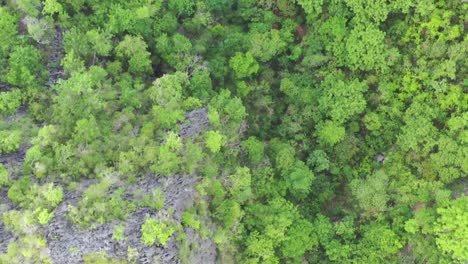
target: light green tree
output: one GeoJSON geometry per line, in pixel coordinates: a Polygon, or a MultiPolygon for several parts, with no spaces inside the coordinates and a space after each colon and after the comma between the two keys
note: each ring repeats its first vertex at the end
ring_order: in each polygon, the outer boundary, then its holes
{"type": "Polygon", "coordinates": [[[16,46],[13,50],[10,56],[9,61],[9,72],[3,77],[6,81],[13,85],[24,87],[31,85],[37,85],[36,80],[44,78],[45,69],[41,53],[39,50],[32,46],[16,46]]]}
{"type": "Polygon", "coordinates": [[[5,154],[10,153],[15,151],[20,147],[22,136],[22,132],[19,130],[15,130],[11,131],[7,130],[0,130],[0,154],[5,154]]]}
{"type": "Polygon", "coordinates": [[[259,163],[262,159],[264,154],[264,146],[263,142],[252,136],[246,140],[241,143],[242,146],[245,150],[246,151],[251,162],[255,164],[259,163]]]}
{"type": "Polygon", "coordinates": [[[20,90],[21,89],[12,89],[11,91],[3,92],[0,93],[0,114],[3,115],[7,115],[11,114],[15,111],[21,106],[22,94],[20,90]]]}
{"type": "Polygon", "coordinates": [[[219,152],[223,144],[224,139],[223,138],[219,131],[209,131],[205,133],[206,137],[206,141],[205,144],[208,149],[212,152],[215,153],[219,152]]]}
{"type": "Polygon", "coordinates": [[[345,128],[335,122],[328,120],[327,121],[320,123],[319,124],[316,129],[316,133],[315,133],[318,138],[319,142],[332,146],[341,141],[345,138],[345,128]]]}
{"type": "Polygon", "coordinates": [[[170,239],[176,230],[176,228],[174,224],[168,221],[160,221],[153,218],[147,218],[144,223],[141,227],[141,231],[142,235],[141,238],[141,242],[148,246],[152,246],[156,242],[160,245],[164,246],[170,239]]]}
{"type": "Polygon", "coordinates": [[[436,209],[439,216],[435,225],[435,232],[437,236],[436,241],[439,248],[445,253],[450,255],[455,262],[460,263],[465,263],[468,259],[468,196],[463,196],[457,199],[452,200],[448,206],[436,209]]]}
{"type": "Polygon", "coordinates": [[[368,88],[366,84],[356,79],[351,81],[345,81],[341,80],[334,75],[328,75],[322,83],[320,87],[324,90],[319,100],[319,108],[326,116],[331,118],[334,121],[340,124],[344,123],[356,115],[364,111],[366,107],[366,101],[363,94],[367,91],[368,88]]]}
{"type": "Polygon", "coordinates": [[[371,175],[364,180],[358,179],[352,181],[350,185],[353,194],[356,198],[361,208],[370,214],[384,211],[387,209],[387,201],[389,200],[389,196],[387,193],[387,188],[389,180],[385,172],[380,170],[371,175]]]}
{"type": "Polygon", "coordinates": [[[358,25],[351,31],[349,36],[346,41],[347,60],[350,67],[354,70],[360,69],[358,70],[372,71],[370,70],[381,71],[387,69],[392,63],[389,48],[385,46],[385,33],[381,31],[376,27],[371,25],[365,26],[358,25]]]}
{"type": "Polygon", "coordinates": [[[248,167],[239,167],[234,174],[229,177],[230,186],[229,191],[234,200],[242,204],[252,197],[251,182],[252,177],[250,171],[248,167]]]}
{"type": "Polygon", "coordinates": [[[150,54],[147,50],[147,45],[141,36],[126,35],[123,40],[119,43],[115,49],[116,56],[123,59],[128,60],[128,71],[135,74],[139,74],[151,72],[151,65],[150,54]]]}
{"type": "Polygon", "coordinates": [[[255,59],[250,52],[245,53],[245,54],[238,52],[237,52],[235,56],[230,59],[229,64],[234,71],[236,77],[240,79],[248,77],[258,72],[259,68],[259,65],[255,59]]]}

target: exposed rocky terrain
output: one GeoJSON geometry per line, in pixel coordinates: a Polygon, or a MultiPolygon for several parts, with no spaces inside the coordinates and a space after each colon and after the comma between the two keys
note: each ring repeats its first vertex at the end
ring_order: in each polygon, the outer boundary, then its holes
{"type": "MultiPolygon", "coordinates": [[[[97,226],[95,230],[87,229],[81,229],[67,220],[65,216],[70,205],[74,205],[80,200],[82,193],[97,180],[81,180],[79,186],[72,191],[65,193],[62,203],[54,210],[55,217],[46,225],[42,229],[44,237],[47,241],[47,253],[54,263],[67,264],[82,263],[84,255],[96,252],[104,252],[110,257],[118,259],[126,259],[129,246],[138,252],[137,263],[181,263],[179,256],[181,242],[177,240],[178,232],[175,233],[165,246],[148,246],[141,243],[141,226],[147,217],[153,217],[157,219],[168,219],[180,224],[183,212],[192,206],[198,195],[195,188],[199,178],[195,175],[174,175],[170,176],[154,175],[144,175],[137,178],[136,183],[126,187],[126,199],[132,199],[133,194],[137,191],[141,194],[149,194],[156,188],[162,190],[165,196],[164,208],[159,210],[143,207],[130,214],[123,223],[112,222],[97,226]],[[125,241],[118,241],[112,238],[113,233],[117,224],[123,224],[125,228],[125,241]]],[[[190,228],[185,228],[186,242],[191,249],[187,258],[190,263],[216,263],[216,248],[212,240],[202,239],[200,233],[190,228]]],[[[198,135],[210,127],[206,108],[202,108],[187,113],[185,123],[181,125],[179,134],[184,138],[198,135]]],[[[0,162],[11,171],[20,169],[27,149],[24,145],[16,153],[0,156],[0,162]]],[[[9,243],[16,240],[13,234],[4,229],[3,223],[0,227],[0,252],[6,252],[9,243]]],[[[13,205],[7,196],[7,192],[3,191],[0,195],[1,212],[13,209],[13,205]]],[[[210,222],[207,218],[205,225],[210,226],[210,222]]]]}
{"type": "Polygon", "coordinates": [[[199,136],[202,132],[206,131],[209,127],[208,110],[205,106],[205,108],[198,109],[191,111],[186,114],[186,122],[180,126],[179,135],[183,138],[199,136]]]}
{"type": "MultiPolygon", "coordinates": [[[[179,222],[185,209],[191,206],[196,196],[194,186],[198,179],[193,175],[167,177],[145,177],[135,185],[131,186],[126,190],[130,193],[136,190],[145,193],[149,193],[155,188],[161,188],[165,194],[165,204],[163,209],[158,211],[148,208],[138,208],[134,213],[130,214],[124,222],[126,241],[118,241],[112,238],[116,223],[112,222],[101,225],[94,230],[82,230],[78,227],[69,223],[64,216],[69,205],[77,202],[80,197],[80,191],[68,192],[63,202],[55,210],[56,217],[44,228],[44,234],[47,239],[50,257],[54,263],[80,263],[83,255],[103,250],[110,257],[121,259],[126,259],[128,246],[138,251],[137,263],[181,263],[178,257],[179,243],[176,239],[177,232],[165,246],[161,247],[154,246],[150,247],[141,243],[141,226],[147,217],[164,218],[179,222]],[[173,211],[172,215],[169,211],[173,211]]],[[[198,248],[201,252],[194,252],[194,259],[201,261],[196,263],[215,263],[216,249],[210,240],[194,241],[204,246],[198,248]]],[[[91,182],[83,182],[79,189],[85,189],[91,182]]],[[[191,238],[196,236],[193,230],[189,230],[191,238]]]]}
{"type": "Polygon", "coordinates": [[[49,72],[49,79],[45,86],[50,86],[54,84],[60,79],[64,77],[63,67],[60,64],[62,59],[64,55],[63,44],[62,46],[63,40],[63,33],[61,29],[57,26],[55,26],[55,31],[52,43],[48,46],[49,48],[48,55],[47,68],[49,72]]]}

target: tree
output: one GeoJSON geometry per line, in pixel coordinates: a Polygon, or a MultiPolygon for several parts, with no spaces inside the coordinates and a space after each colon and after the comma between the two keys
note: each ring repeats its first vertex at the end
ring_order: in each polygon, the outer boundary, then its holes
{"type": "Polygon", "coordinates": [[[345,128],[335,122],[328,120],[324,122],[319,123],[316,129],[315,135],[318,137],[318,141],[321,143],[332,146],[339,142],[343,140],[345,136],[345,128]]]}
{"type": "Polygon", "coordinates": [[[424,115],[411,113],[407,110],[407,118],[405,118],[405,125],[401,128],[401,132],[397,136],[397,142],[401,149],[406,152],[409,151],[416,151],[421,156],[425,156],[429,153],[436,143],[436,139],[438,134],[437,129],[433,124],[429,115],[430,112],[428,112],[424,115]]]}
{"type": "Polygon", "coordinates": [[[251,47],[249,51],[246,55],[250,54],[262,62],[266,62],[277,56],[286,50],[288,43],[284,41],[281,35],[279,30],[273,29],[271,31],[263,33],[257,32],[254,31],[251,36],[251,47]]]}
{"type": "Polygon", "coordinates": [[[364,111],[366,107],[366,101],[363,95],[368,89],[367,85],[355,79],[349,82],[347,82],[337,79],[337,76],[333,75],[328,75],[322,83],[320,87],[324,90],[319,100],[319,109],[327,116],[337,123],[342,124],[346,122],[356,115],[364,111]]]}
{"type": "MultiPolygon", "coordinates": [[[[0,263],[50,263],[46,256],[58,248],[42,238],[44,229],[66,223],[53,218],[64,208],[67,221],[84,229],[107,229],[119,246],[136,245],[134,239],[125,240],[124,220],[139,208],[150,213],[140,224],[139,243],[152,250],[188,238],[180,247],[181,262],[191,262],[194,240],[210,238],[217,246],[217,261],[225,263],[373,263],[466,263],[466,198],[462,198],[468,172],[468,76],[468,39],[466,35],[466,0],[435,1],[431,0],[136,0],[132,1],[64,0],[0,0],[0,164],[0,191],[6,192],[11,205],[1,206],[0,219],[11,243],[0,256],[0,263]],[[170,190],[182,191],[189,182],[197,184],[192,207],[181,212],[161,209],[174,202],[170,190]],[[179,186],[166,186],[161,179],[173,175],[188,175],[185,180],[168,182],[179,186]],[[61,204],[77,194],[81,196],[76,202],[61,204]],[[186,133],[187,121],[195,134],[186,133]],[[216,223],[204,223],[210,215],[216,223]]],[[[88,263],[125,263],[94,250],[78,253],[76,248],[69,253],[88,263]]],[[[129,246],[126,261],[137,263],[139,251],[129,246]]],[[[209,262],[211,255],[197,261],[209,262]]]]}
{"type": "Polygon", "coordinates": [[[195,173],[196,171],[199,167],[200,163],[204,160],[204,156],[203,149],[199,146],[198,145],[191,142],[187,142],[184,144],[185,150],[183,151],[185,160],[184,159],[185,172],[191,174],[195,173]]]}
{"type": "Polygon", "coordinates": [[[222,120],[224,134],[229,133],[229,136],[234,136],[238,130],[242,120],[247,117],[246,109],[243,104],[241,99],[237,97],[231,97],[231,93],[228,89],[224,89],[219,92],[219,94],[211,99],[209,106],[214,109],[210,111],[209,116],[210,120],[216,121],[213,123],[216,124],[218,118],[214,110],[216,110],[218,114],[220,121],[222,120]]]}
{"type": "Polygon", "coordinates": [[[384,171],[379,170],[365,180],[356,179],[352,181],[350,185],[354,196],[355,196],[361,208],[362,209],[369,213],[376,213],[384,211],[387,209],[387,204],[389,197],[387,193],[388,177],[384,171]]]}
{"type": "Polygon", "coordinates": [[[68,18],[68,14],[66,12],[65,8],[56,0],[45,0],[44,2],[44,6],[42,12],[45,15],[47,15],[54,16],[56,13],[60,19],[63,19],[68,18]]]}
{"type": "Polygon", "coordinates": [[[45,253],[47,242],[44,238],[36,234],[30,234],[32,235],[21,236],[17,241],[11,242],[8,246],[7,252],[0,255],[0,262],[7,263],[13,263],[17,264],[24,263],[32,263],[36,262],[41,263],[51,263],[48,254],[45,253]]]}
{"type": "Polygon", "coordinates": [[[150,54],[147,50],[147,45],[141,36],[126,35],[123,40],[119,43],[115,49],[115,53],[117,57],[122,59],[126,59],[128,63],[128,72],[136,74],[141,74],[151,72],[152,69],[151,66],[150,54]]]}
{"type": "Polygon", "coordinates": [[[184,89],[188,84],[188,78],[187,74],[180,72],[175,72],[177,73],[163,75],[162,77],[157,79],[153,82],[153,86],[148,89],[147,92],[149,98],[153,104],[152,113],[155,118],[156,123],[163,128],[172,128],[179,122],[185,118],[185,113],[181,107],[183,103],[184,98],[182,93],[184,89]]]}
{"type": "Polygon", "coordinates": [[[10,70],[9,71],[4,78],[11,84],[16,86],[25,87],[33,85],[37,85],[37,79],[43,79],[45,72],[45,68],[43,62],[41,53],[37,49],[32,46],[16,46],[13,50],[10,56],[9,61],[10,70]]]}
{"type": "Polygon", "coordinates": [[[351,69],[356,70],[373,71],[382,71],[388,68],[394,61],[392,57],[396,51],[390,49],[386,47],[384,41],[386,34],[374,26],[365,26],[358,25],[351,31],[349,36],[346,41],[347,60],[351,69]]]}
{"type": "Polygon", "coordinates": [[[6,57],[7,53],[11,48],[15,46],[14,44],[18,42],[17,33],[17,24],[18,18],[14,15],[7,11],[9,10],[3,6],[0,6],[0,62],[6,57]]]}
{"type": "Polygon", "coordinates": [[[199,71],[195,72],[190,80],[190,84],[189,88],[192,90],[194,95],[198,98],[204,99],[208,99],[213,92],[213,90],[212,81],[210,77],[210,73],[207,71],[199,71]]]}
{"type": "Polygon", "coordinates": [[[249,200],[253,196],[251,186],[251,174],[249,168],[245,167],[239,167],[234,174],[229,177],[230,186],[229,191],[234,200],[242,204],[249,200]]]}
{"type": "Polygon", "coordinates": [[[63,190],[61,186],[56,187],[55,188],[53,183],[50,183],[43,186],[42,185],[42,190],[41,194],[44,199],[45,203],[43,206],[47,208],[52,209],[56,208],[62,201],[63,197],[63,190]]]}
{"type": "Polygon", "coordinates": [[[248,259],[254,259],[258,262],[275,263],[279,263],[279,259],[288,260],[293,259],[298,260],[302,253],[318,245],[317,236],[314,235],[312,225],[301,217],[295,206],[283,198],[276,197],[269,200],[267,204],[253,204],[247,207],[245,216],[243,221],[246,225],[246,230],[250,230],[246,243],[246,252],[248,259]]]}
{"type": "Polygon", "coordinates": [[[268,237],[257,232],[252,232],[248,237],[245,243],[246,247],[245,253],[249,256],[249,263],[279,263],[278,257],[275,256],[274,241],[268,237]]]}
{"type": "Polygon", "coordinates": [[[178,24],[177,17],[171,12],[166,12],[157,24],[155,27],[162,32],[168,34],[177,31],[178,24]]]}
{"type": "Polygon", "coordinates": [[[170,10],[174,12],[179,16],[190,16],[194,14],[195,10],[195,2],[188,0],[175,0],[170,2],[169,2],[168,6],[170,10]]]}
{"type": "Polygon", "coordinates": [[[21,10],[28,15],[32,17],[36,17],[39,15],[39,11],[38,10],[41,5],[40,1],[38,0],[14,0],[13,3],[21,10]]]}
{"type": "Polygon", "coordinates": [[[310,191],[311,185],[315,177],[313,173],[309,169],[302,161],[296,160],[294,164],[291,169],[284,173],[283,172],[283,176],[287,184],[290,192],[294,197],[300,198],[305,198],[310,191]]]}
{"type": "Polygon", "coordinates": [[[115,172],[107,171],[108,175],[100,175],[102,180],[86,189],[81,198],[76,205],[70,205],[66,216],[69,221],[80,226],[82,228],[88,227],[95,228],[99,225],[118,219],[121,220],[125,219],[126,215],[132,212],[136,209],[135,204],[124,199],[123,196],[125,191],[123,187],[112,190],[111,186],[116,183],[115,172]]]}
{"type": "Polygon", "coordinates": [[[346,3],[352,10],[355,14],[354,18],[359,21],[363,23],[374,23],[378,24],[386,20],[389,14],[393,11],[401,10],[406,13],[410,10],[408,9],[414,4],[410,1],[399,0],[389,3],[381,0],[377,1],[359,0],[355,0],[351,1],[347,1],[346,3]]]}
{"type": "MultiPolygon", "coordinates": [[[[175,68],[179,71],[186,71],[191,67],[195,69],[197,65],[191,65],[195,63],[193,60],[194,58],[191,54],[192,48],[192,44],[188,38],[178,32],[170,37],[164,32],[156,41],[156,49],[162,56],[166,63],[175,68]]],[[[204,71],[203,67],[200,68],[204,71]]]]}
{"type": "Polygon", "coordinates": [[[275,162],[275,166],[280,172],[284,172],[290,169],[293,165],[295,161],[295,150],[290,144],[282,142],[278,139],[277,138],[270,141],[270,148],[271,148],[273,156],[272,157],[275,162]]]}
{"type": "Polygon", "coordinates": [[[264,144],[256,138],[252,136],[246,140],[241,143],[242,147],[244,148],[247,153],[250,160],[253,164],[257,164],[262,160],[264,153],[264,144]]]}
{"type": "Polygon", "coordinates": [[[363,119],[364,125],[365,123],[366,128],[372,131],[378,131],[380,127],[381,129],[382,123],[381,125],[380,117],[377,113],[373,112],[368,112],[363,119]]]}
{"type": "Polygon", "coordinates": [[[221,202],[221,204],[217,207],[216,208],[215,213],[215,217],[221,221],[226,228],[231,228],[236,226],[239,224],[242,217],[244,213],[243,212],[241,208],[239,203],[233,200],[228,199],[221,202]]]}
{"type": "Polygon", "coordinates": [[[166,140],[165,144],[159,147],[157,154],[157,159],[154,165],[150,168],[156,173],[160,173],[166,175],[174,174],[181,170],[181,164],[183,160],[181,150],[182,152],[182,142],[179,136],[173,132],[171,132],[166,136],[166,140]]]}
{"type": "Polygon", "coordinates": [[[99,116],[104,108],[105,103],[102,97],[103,89],[96,89],[105,83],[106,71],[100,67],[92,66],[87,72],[76,72],[66,80],[60,80],[52,87],[57,94],[53,99],[53,104],[52,108],[53,114],[52,119],[60,122],[64,133],[70,135],[71,135],[78,120],[94,115],[99,116]]]}
{"type": "Polygon", "coordinates": [[[310,155],[307,161],[308,165],[313,167],[315,172],[320,172],[329,169],[330,163],[329,159],[326,153],[322,150],[318,149],[319,150],[314,150],[310,155]]]}
{"type": "Polygon", "coordinates": [[[196,230],[199,230],[200,228],[201,223],[199,219],[197,219],[196,213],[195,215],[193,211],[184,211],[183,215],[182,213],[181,221],[184,226],[191,227],[196,230]]]}
{"type": "Polygon", "coordinates": [[[259,65],[255,59],[250,52],[245,53],[245,54],[238,52],[237,51],[236,55],[229,60],[229,64],[234,71],[236,77],[240,79],[249,77],[252,75],[257,73],[259,69],[259,65]]]}
{"type": "Polygon", "coordinates": [[[228,12],[231,8],[233,4],[230,0],[204,0],[204,2],[208,10],[213,11],[219,11],[224,13],[228,12]]]}
{"type": "Polygon", "coordinates": [[[224,139],[223,138],[219,131],[209,131],[205,133],[206,137],[206,146],[211,152],[215,153],[219,152],[223,144],[224,139]]]}
{"type": "Polygon", "coordinates": [[[436,241],[438,246],[441,250],[443,252],[450,255],[455,262],[462,263],[468,261],[468,196],[463,196],[457,199],[452,200],[448,206],[437,209],[438,216],[437,222],[434,229],[437,236],[436,241]]]}
{"type": "Polygon", "coordinates": [[[401,239],[389,226],[383,224],[377,223],[372,223],[363,227],[363,237],[358,246],[358,253],[362,260],[367,260],[373,262],[377,261],[381,261],[386,258],[398,253],[403,246],[401,239]]]}
{"type": "Polygon", "coordinates": [[[96,121],[94,116],[89,117],[91,118],[85,119],[81,119],[76,122],[75,132],[74,137],[73,135],[74,139],[77,143],[82,143],[86,144],[90,143],[96,139],[101,134],[99,130],[99,126],[96,121]]]}
{"type": "Polygon", "coordinates": [[[433,172],[437,174],[439,180],[445,183],[450,183],[454,181],[466,173],[467,169],[467,165],[464,165],[464,163],[467,159],[468,153],[461,148],[456,142],[456,141],[444,135],[438,139],[437,144],[439,146],[444,146],[441,148],[439,148],[437,152],[431,153],[428,161],[424,163],[422,167],[426,168],[425,172],[428,174],[433,172]]]}
{"type": "Polygon", "coordinates": [[[323,0],[316,1],[298,0],[297,1],[298,5],[300,5],[303,9],[307,15],[307,19],[309,22],[313,22],[316,18],[322,11],[323,0]]]}
{"type": "MultiPolygon", "coordinates": [[[[108,56],[112,50],[111,35],[101,30],[92,29],[86,32],[87,41],[90,45],[90,50],[94,51],[94,53],[103,56],[108,56]]],[[[141,45],[139,48],[147,47],[140,43],[132,43],[135,45],[141,45]]],[[[126,48],[128,48],[126,43],[121,44],[126,48]]],[[[130,53],[134,53],[134,49],[133,51],[127,51],[130,53]]],[[[143,54],[145,50],[138,52],[143,54]]],[[[145,55],[135,55],[138,56],[145,57],[145,55]]],[[[139,66],[134,66],[135,68],[139,68],[139,66]]],[[[128,54],[127,54],[127,56],[133,56],[128,54]]],[[[125,37],[124,40],[125,42],[125,37]]]]}
{"type": "Polygon", "coordinates": [[[295,261],[299,261],[306,251],[311,250],[318,245],[318,239],[314,231],[314,225],[306,220],[301,219],[296,222],[288,229],[286,238],[281,249],[281,252],[284,257],[294,259],[295,261]]]}

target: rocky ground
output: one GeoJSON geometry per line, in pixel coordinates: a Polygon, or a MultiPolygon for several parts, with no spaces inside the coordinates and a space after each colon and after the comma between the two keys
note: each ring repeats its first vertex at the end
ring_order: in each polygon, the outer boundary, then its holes
{"type": "MultiPolygon", "coordinates": [[[[127,259],[127,251],[129,247],[138,250],[137,263],[181,263],[179,256],[181,241],[177,240],[177,231],[165,246],[147,246],[141,243],[141,226],[147,217],[164,218],[180,223],[183,212],[192,205],[197,197],[195,187],[199,180],[196,175],[174,175],[170,176],[152,175],[146,175],[138,178],[137,182],[126,189],[127,197],[131,197],[134,192],[138,191],[143,194],[149,194],[157,187],[165,193],[165,201],[164,208],[156,211],[150,208],[139,208],[127,217],[124,223],[126,240],[120,241],[111,238],[115,228],[116,222],[107,223],[99,226],[94,230],[83,230],[69,222],[65,217],[69,205],[75,205],[79,200],[84,190],[96,181],[88,180],[81,181],[79,186],[73,191],[65,193],[63,201],[54,211],[55,216],[41,231],[47,241],[47,252],[53,263],[64,264],[82,263],[84,255],[95,252],[106,252],[109,257],[127,259]]],[[[216,263],[216,247],[211,239],[203,239],[200,233],[190,228],[185,228],[186,240],[190,251],[186,257],[188,263],[216,263]]],[[[198,135],[210,127],[206,107],[186,113],[186,122],[180,126],[179,134],[184,138],[198,135]]],[[[11,171],[19,171],[28,146],[23,146],[16,152],[8,155],[0,156],[0,162],[11,171]]],[[[0,224],[0,252],[5,253],[9,243],[17,239],[12,233],[5,230],[3,224],[0,224]]],[[[0,212],[8,211],[15,208],[7,196],[7,192],[0,192],[0,212]]],[[[206,219],[204,225],[211,226],[210,220],[206,219]]]]}
{"type": "MultiPolygon", "coordinates": [[[[176,239],[177,232],[165,246],[158,247],[154,246],[150,247],[141,243],[141,226],[147,217],[162,218],[168,218],[179,223],[184,210],[192,205],[196,194],[194,188],[198,178],[194,176],[172,176],[170,177],[146,177],[128,188],[129,193],[135,190],[150,193],[155,187],[164,190],[165,196],[165,205],[163,209],[158,211],[148,208],[140,208],[128,216],[124,223],[126,241],[118,241],[112,238],[116,223],[111,222],[99,226],[94,230],[81,230],[76,226],[69,223],[64,216],[67,211],[68,205],[76,203],[80,197],[79,191],[71,192],[67,194],[64,200],[55,211],[56,217],[44,228],[44,233],[47,240],[50,257],[54,263],[80,263],[83,255],[103,250],[110,257],[121,259],[126,259],[128,246],[138,251],[137,263],[181,263],[178,256],[180,244],[176,239]],[[168,211],[173,211],[172,215],[168,211]]],[[[189,243],[196,244],[190,258],[198,261],[192,263],[215,263],[216,255],[216,249],[212,241],[207,239],[194,240],[198,235],[191,230],[186,230],[192,239],[189,243]]],[[[82,186],[78,189],[84,190],[91,182],[82,182],[82,186]]]]}
{"type": "Polygon", "coordinates": [[[63,68],[60,64],[62,59],[64,55],[63,44],[63,33],[61,29],[57,26],[55,28],[55,32],[52,43],[48,47],[48,55],[47,68],[49,72],[49,79],[45,86],[49,87],[57,82],[57,80],[64,78],[64,73],[63,68]]]}

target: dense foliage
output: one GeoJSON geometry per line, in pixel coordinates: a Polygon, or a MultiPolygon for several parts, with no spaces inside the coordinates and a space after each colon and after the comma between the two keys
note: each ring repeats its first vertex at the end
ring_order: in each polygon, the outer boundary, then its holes
{"type": "MultiPolygon", "coordinates": [[[[180,222],[151,217],[141,220],[141,242],[147,246],[162,247],[173,237],[184,240],[184,228],[189,227],[216,241],[219,263],[468,263],[468,202],[467,198],[468,148],[468,3],[458,0],[437,1],[299,0],[137,0],[133,1],[51,0],[9,0],[0,3],[0,158],[24,152],[21,168],[8,165],[5,159],[0,159],[0,193],[13,205],[1,214],[3,226],[17,237],[0,256],[0,263],[52,263],[44,249],[48,244],[40,229],[55,217],[55,211],[66,195],[91,180],[76,204],[67,207],[66,219],[81,228],[94,229],[105,223],[116,222],[113,239],[125,241],[125,226],[117,224],[141,206],[158,211],[164,206],[164,193],[157,188],[146,195],[128,194],[128,186],[149,177],[171,177],[175,175],[198,175],[195,206],[184,212],[180,222]],[[179,131],[188,112],[206,107],[210,127],[198,135],[184,136],[179,131]],[[207,225],[202,219],[211,218],[214,224],[207,225]],[[64,41],[57,44],[57,34],[61,34],[64,41]]],[[[129,248],[129,259],[115,260],[99,252],[83,256],[84,263],[124,263],[134,261],[134,250],[129,248]]]]}

